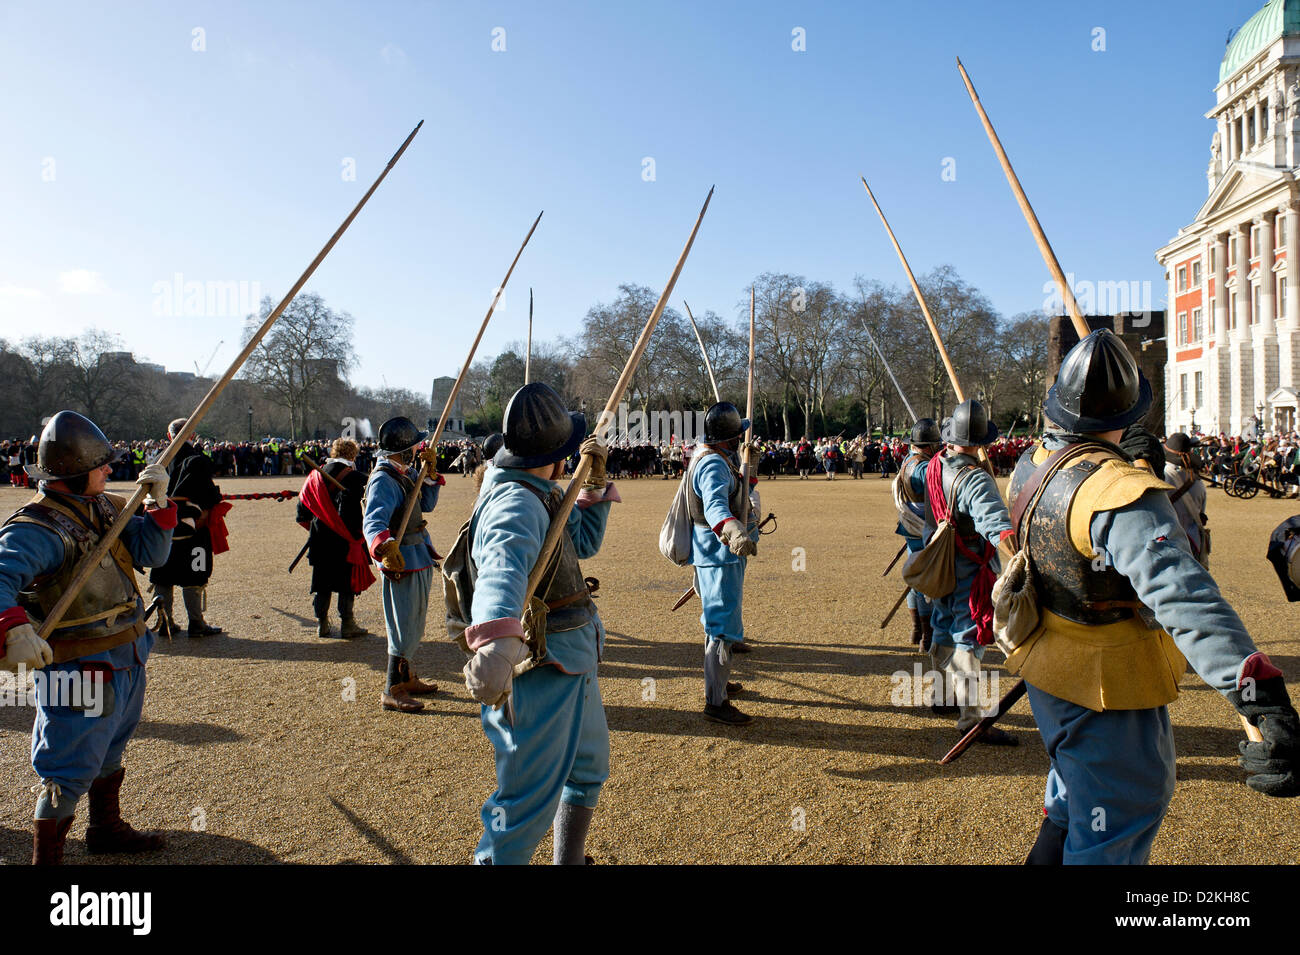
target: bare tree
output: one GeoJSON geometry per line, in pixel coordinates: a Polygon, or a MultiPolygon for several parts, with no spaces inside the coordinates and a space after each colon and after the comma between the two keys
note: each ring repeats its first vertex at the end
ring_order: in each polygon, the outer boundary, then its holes
{"type": "MultiPolygon", "coordinates": [[[[259,384],[288,411],[289,437],[297,438],[300,432],[309,435],[308,419],[315,402],[344,378],[355,362],[352,346],[353,317],[345,312],[334,312],[315,292],[296,296],[252,354],[245,367],[245,377],[259,384]]],[[[259,315],[246,317],[243,340],[246,345],[275,305],[269,296],[262,299],[259,315]]]]}

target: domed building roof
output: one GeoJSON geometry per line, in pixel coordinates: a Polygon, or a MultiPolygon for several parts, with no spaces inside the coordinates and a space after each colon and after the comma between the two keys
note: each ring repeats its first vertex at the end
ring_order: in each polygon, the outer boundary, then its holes
{"type": "Polygon", "coordinates": [[[1264,7],[1255,13],[1231,39],[1221,63],[1219,81],[1224,81],[1270,44],[1283,36],[1300,35],[1300,0],[1269,0],[1264,7]]]}

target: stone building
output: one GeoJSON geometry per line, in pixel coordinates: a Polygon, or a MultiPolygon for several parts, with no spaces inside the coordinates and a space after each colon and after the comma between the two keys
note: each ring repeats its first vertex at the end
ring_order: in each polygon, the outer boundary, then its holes
{"type": "MultiPolygon", "coordinates": [[[[434,379],[431,396],[431,407],[435,415],[439,415],[445,406],[455,384],[455,378],[445,376],[434,379]]],[[[465,426],[459,394],[452,407],[443,434],[445,439],[454,440],[466,437],[465,426]]]]}
{"type": "Polygon", "coordinates": [[[1221,61],[1214,108],[1205,115],[1215,122],[1208,173],[1208,197],[1195,216],[1155,257],[1166,270],[1169,308],[1166,426],[1170,430],[1185,430],[1193,424],[1206,433],[1253,434],[1259,421],[1265,431],[1291,430],[1297,423],[1297,396],[1300,385],[1300,201],[1296,177],[1300,166],[1300,0],[1270,0],[1233,35],[1221,61]]]}

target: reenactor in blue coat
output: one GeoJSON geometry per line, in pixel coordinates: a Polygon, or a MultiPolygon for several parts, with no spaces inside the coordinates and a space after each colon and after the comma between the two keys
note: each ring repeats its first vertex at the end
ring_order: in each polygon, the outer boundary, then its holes
{"type": "MultiPolygon", "coordinates": [[[[999,568],[996,547],[1012,524],[993,475],[978,459],[979,448],[994,442],[999,432],[980,402],[969,398],[955,408],[952,416],[944,422],[940,434],[949,451],[930,460],[926,473],[927,489],[924,540],[928,543],[940,520],[949,519],[955,531],[955,590],[932,602],[931,621],[933,630],[931,655],[934,665],[945,675],[945,705],[933,707],[938,713],[952,713],[952,701],[956,703],[958,736],[963,735],[983,718],[981,664],[986,647],[993,642],[991,589],[999,568]]],[[[1017,738],[993,726],[978,738],[981,743],[993,745],[1017,745],[1017,738]]]]}
{"type": "Polygon", "coordinates": [[[1040,622],[1008,656],[1007,669],[1022,676],[1050,762],[1042,827],[1028,862],[1052,864],[1144,864],[1175,787],[1175,748],[1167,705],[1175,699],[1187,663],[1261,732],[1263,742],[1241,742],[1241,761],[1250,787],[1271,796],[1299,795],[1300,723],[1280,671],[1259,651],[1207,570],[1197,561],[1169,497],[1171,488],[1146,469],[1134,465],[1120,445],[1131,443],[1125,432],[1144,416],[1152,402],[1152,390],[1118,335],[1105,329],[1092,332],[1068,353],[1045,403],[1045,413],[1055,427],[1020,458],[1007,493],[1011,502],[1037,481],[1039,498],[1015,536],[1031,555],[1040,622]]]}
{"type": "Polygon", "coordinates": [[[464,669],[467,690],[482,704],[482,728],[495,749],[497,789],[482,806],[483,833],[474,858],[480,864],[528,864],[548,828],[554,828],[554,864],[584,864],[587,832],[609,767],[609,736],[596,672],[605,640],[602,624],[578,561],[595,555],[601,547],[611,504],[620,500],[614,485],[606,480],[606,451],[595,435],[586,439],[585,416],[568,411],[556,391],[536,381],[515,392],[504,412],[503,443],[486,474],[469,525],[470,554],[476,572],[469,625],[463,634],[465,648],[473,654],[464,669]],[[564,492],[556,482],[563,476],[566,459],[579,450],[592,456],[593,464],[535,595],[529,593],[528,581],[564,492]]]}
{"type": "Polygon", "coordinates": [[[756,554],[758,533],[754,510],[746,499],[750,491],[742,479],[737,451],[750,424],[730,402],[718,402],[705,414],[704,441],[696,450],[687,474],[688,506],[693,525],[690,563],[694,566],[695,587],[703,608],[701,619],[705,632],[705,714],[708,719],[732,725],[748,725],[754,718],[736,708],[729,698],[742,690],[741,684],[729,682],[731,657],[744,642],[742,600],[747,557],[756,554]]]}
{"type": "Polygon", "coordinates": [[[163,847],[161,834],[137,831],[120,817],[119,794],[125,772],[121,759],[141,717],[146,681],[145,663],[156,638],[147,625],[134,565],[157,566],[167,560],[178,511],[167,499],[168,472],[159,464],[146,465],[136,482],[148,489],[144,512],[131,517],[121,535],[81,589],[46,641],[35,631],[69,586],[78,566],[119,514],[125,499],[104,493],[107,477],[121,456],[88,418],[64,410],[49,420],[40,438],[36,463],[27,467],[31,477],[39,482],[39,493],[0,526],[0,647],[4,670],[35,669],[37,710],[32,739],[32,764],[42,783],[35,811],[33,864],[60,864],[78,800],[89,793],[89,822],[85,840],[90,853],[138,853],[163,847]]]}
{"type": "MultiPolygon", "coordinates": [[[[900,515],[896,533],[904,538],[908,553],[914,553],[922,549],[925,518],[926,471],[931,458],[943,448],[939,425],[931,417],[916,420],[910,435],[910,448],[892,485],[895,503],[900,515]]],[[[930,620],[931,608],[929,599],[918,591],[909,588],[907,603],[912,621],[912,643],[920,646],[921,653],[930,653],[933,629],[930,620]]]]}
{"type": "Polygon", "coordinates": [[[425,629],[431,585],[438,556],[433,547],[422,512],[433,511],[443,479],[436,471],[436,449],[415,450],[428,436],[428,432],[419,430],[409,418],[399,416],[382,423],[379,434],[380,459],[370,474],[365,493],[362,529],[370,556],[382,566],[381,595],[388,641],[388,662],[385,687],[380,699],[382,709],[403,712],[419,712],[425,705],[412,697],[436,692],[436,685],[419,680],[413,668],[413,659],[425,629]],[[408,495],[416,492],[415,484],[424,463],[428,463],[431,471],[418,490],[419,500],[405,526],[400,527],[408,495]]]}

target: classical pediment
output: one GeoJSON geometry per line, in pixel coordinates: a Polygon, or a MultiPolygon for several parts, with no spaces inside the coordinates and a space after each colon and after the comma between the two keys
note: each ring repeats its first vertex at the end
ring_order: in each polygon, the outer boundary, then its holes
{"type": "Polygon", "coordinates": [[[1246,207],[1255,199],[1281,184],[1289,182],[1294,178],[1289,171],[1258,163],[1238,161],[1232,164],[1198,212],[1194,221],[1199,222],[1230,211],[1238,207],[1246,207]]]}

